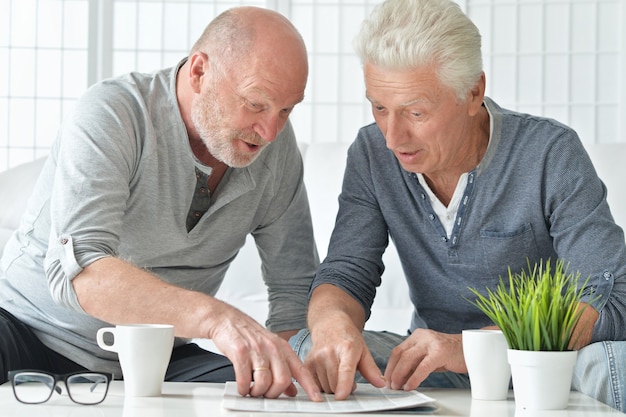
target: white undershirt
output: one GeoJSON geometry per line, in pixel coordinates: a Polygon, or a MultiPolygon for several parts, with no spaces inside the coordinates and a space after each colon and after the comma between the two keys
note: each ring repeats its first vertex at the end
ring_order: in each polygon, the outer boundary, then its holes
{"type": "Polygon", "coordinates": [[[427,183],[424,177],[421,173],[417,173],[417,177],[421,185],[425,189],[430,201],[435,214],[439,219],[445,230],[448,237],[451,236],[454,223],[458,210],[461,201],[468,181],[468,173],[463,173],[460,177],[455,190],[448,206],[446,207],[436,196],[427,183]]]}
{"type": "MultiPolygon", "coordinates": [[[[467,185],[468,177],[468,173],[463,173],[460,177],[450,202],[447,207],[440,201],[428,185],[424,177],[421,173],[416,173],[417,177],[421,185],[426,191],[431,203],[432,208],[439,219],[445,230],[448,238],[450,238],[452,233],[453,228],[458,209],[467,185]]],[[[493,118],[487,106],[485,107],[489,115],[490,130],[489,139],[489,143],[491,143],[491,135],[493,131],[493,118]]]]}

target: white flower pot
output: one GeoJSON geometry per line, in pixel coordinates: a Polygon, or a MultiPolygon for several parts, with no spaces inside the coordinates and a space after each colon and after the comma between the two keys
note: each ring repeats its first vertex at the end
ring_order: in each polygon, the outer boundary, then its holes
{"type": "Polygon", "coordinates": [[[512,379],[516,408],[536,410],[561,410],[567,408],[571,387],[572,376],[577,357],[577,351],[565,351],[561,352],[545,351],[528,351],[508,349],[508,359],[511,366],[512,379]]]}

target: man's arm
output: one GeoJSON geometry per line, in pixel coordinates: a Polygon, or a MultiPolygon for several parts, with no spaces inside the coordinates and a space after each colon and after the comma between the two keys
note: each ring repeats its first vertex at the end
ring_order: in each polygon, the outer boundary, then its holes
{"type": "Polygon", "coordinates": [[[166,323],[175,325],[176,336],[190,338],[211,338],[214,330],[210,328],[210,318],[226,309],[225,304],[210,296],[197,292],[187,290],[168,283],[148,272],[114,257],[106,257],[92,263],[73,279],[73,286],[82,307],[87,313],[101,320],[114,324],[129,323],[166,323]]]}
{"type": "Polygon", "coordinates": [[[580,303],[579,309],[583,309],[581,316],[574,330],[570,345],[569,347],[573,349],[580,349],[591,343],[593,334],[594,326],[600,314],[590,305],[585,303],[580,303]]]}
{"type": "Polygon", "coordinates": [[[282,394],[295,395],[295,387],[292,383],[292,377],[299,381],[311,399],[321,399],[320,394],[311,376],[292,350],[287,342],[264,328],[253,319],[231,306],[208,295],[184,289],[167,283],[147,272],[114,257],[106,257],[92,263],[73,279],[73,286],[80,304],[86,312],[102,320],[112,323],[163,323],[174,324],[176,336],[211,338],[221,351],[232,361],[235,371],[239,393],[243,395],[262,396],[274,398],[282,394]],[[272,372],[262,380],[257,379],[251,387],[253,368],[269,368],[272,372]]]}

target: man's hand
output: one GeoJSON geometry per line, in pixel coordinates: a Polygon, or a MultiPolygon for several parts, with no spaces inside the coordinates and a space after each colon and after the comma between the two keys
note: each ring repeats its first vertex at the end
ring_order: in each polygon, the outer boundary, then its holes
{"type": "Polygon", "coordinates": [[[342,400],[348,397],[355,388],[355,376],[357,369],[361,375],[373,385],[379,387],[385,386],[385,381],[380,371],[367,347],[360,330],[350,322],[344,326],[335,321],[335,325],[326,327],[312,335],[313,341],[313,346],[306,359],[305,364],[315,376],[323,392],[334,393],[337,400],[342,400]]]}
{"type": "Polygon", "coordinates": [[[316,401],[322,400],[320,391],[312,375],[293,351],[287,341],[263,327],[253,319],[230,305],[224,304],[212,331],[211,338],[215,344],[233,364],[239,393],[244,396],[276,398],[283,394],[294,397],[297,393],[297,389],[293,383],[292,378],[299,382],[311,400],[316,401]]]}
{"type": "Polygon", "coordinates": [[[424,329],[417,329],[403,342],[394,348],[388,362],[385,372],[388,387],[407,391],[416,389],[432,372],[443,371],[449,371],[459,373],[466,373],[467,371],[463,355],[461,334],[446,334],[424,329]]]}
{"type": "Polygon", "coordinates": [[[385,386],[385,381],[367,347],[362,335],[365,314],[362,307],[357,301],[337,287],[327,284],[322,284],[314,290],[309,307],[309,324],[313,345],[305,361],[306,366],[313,374],[322,390],[328,393],[334,393],[337,400],[342,400],[348,397],[355,388],[355,375],[357,370],[374,386],[381,387],[385,386]]]}

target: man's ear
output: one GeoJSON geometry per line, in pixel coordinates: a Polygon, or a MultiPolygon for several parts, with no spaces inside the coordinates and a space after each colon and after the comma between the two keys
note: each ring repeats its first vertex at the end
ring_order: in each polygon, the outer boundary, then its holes
{"type": "Polygon", "coordinates": [[[200,93],[203,80],[207,73],[209,63],[208,60],[208,55],[203,52],[199,51],[192,54],[189,58],[189,81],[191,87],[195,93],[200,93]]]}
{"type": "Polygon", "coordinates": [[[468,95],[468,107],[469,115],[473,116],[478,113],[482,105],[484,100],[486,84],[486,79],[485,74],[486,73],[482,72],[474,87],[470,91],[468,95]]]}

